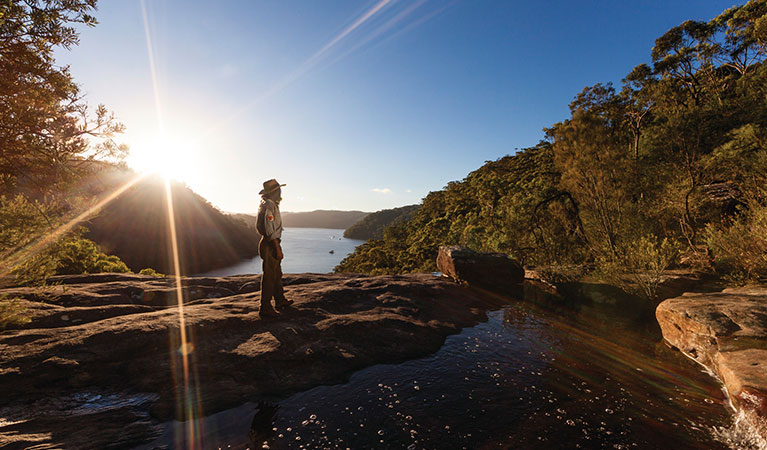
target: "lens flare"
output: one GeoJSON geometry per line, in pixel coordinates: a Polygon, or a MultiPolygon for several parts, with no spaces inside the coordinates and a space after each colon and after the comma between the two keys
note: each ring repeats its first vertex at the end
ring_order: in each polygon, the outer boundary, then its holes
{"type": "Polygon", "coordinates": [[[2,260],[2,266],[0,266],[0,279],[10,275],[13,270],[25,261],[29,260],[55,242],[62,238],[66,233],[70,231],[76,226],[99,211],[109,203],[118,197],[124,192],[144,178],[144,175],[138,175],[108,194],[94,205],[84,211],[68,221],[14,254],[4,254],[0,255],[0,260],[2,260]]]}
{"type": "Polygon", "coordinates": [[[197,162],[199,158],[200,150],[198,143],[191,139],[187,139],[166,134],[159,134],[149,139],[137,140],[132,145],[130,154],[125,161],[138,172],[143,173],[157,174],[166,179],[171,179],[184,182],[196,179],[199,175],[198,170],[199,165],[197,162]]]}
{"type": "MultiPolygon", "coordinates": [[[[168,223],[171,241],[171,253],[173,266],[175,286],[175,293],[177,306],[179,327],[177,336],[171,336],[171,356],[174,360],[172,367],[177,368],[175,360],[180,356],[181,360],[182,380],[181,389],[176,389],[183,401],[179,402],[179,412],[181,412],[186,425],[186,431],[184,436],[185,448],[201,448],[197,439],[199,435],[195,427],[198,410],[195,393],[191,388],[190,378],[190,360],[189,356],[195,346],[187,338],[187,327],[185,318],[184,299],[177,234],[171,187],[170,181],[166,179],[165,183],[166,197],[166,207],[168,214],[168,223]]],[[[174,380],[179,379],[175,375],[174,380]]]]}
{"type": "Polygon", "coordinates": [[[197,418],[203,415],[202,409],[199,403],[199,386],[192,387],[191,378],[193,371],[191,365],[194,346],[189,337],[185,316],[183,283],[180,260],[171,183],[168,175],[188,169],[183,167],[181,161],[187,160],[182,153],[173,153],[186,150],[167,137],[163,120],[161,98],[159,90],[150,29],[145,0],[141,0],[141,6],[155,102],[156,114],[161,137],[151,147],[157,150],[156,156],[164,155],[155,167],[161,166],[159,171],[165,175],[166,207],[171,241],[170,248],[173,271],[178,319],[178,331],[170,333],[169,339],[172,373],[177,395],[177,418],[182,422],[181,429],[176,429],[175,441],[178,447],[193,449],[203,448],[199,438],[201,434],[197,428],[197,418]],[[180,359],[181,378],[177,375],[180,359]]]}

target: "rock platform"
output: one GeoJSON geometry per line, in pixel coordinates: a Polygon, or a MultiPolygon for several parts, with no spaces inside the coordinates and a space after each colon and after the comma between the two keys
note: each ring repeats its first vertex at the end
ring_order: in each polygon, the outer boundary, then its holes
{"type": "Polygon", "coordinates": [[[730,288],[714,293],[689,293],[663,301],[656,309],[656,316],[665,340],[689,357],[700,363],[720,378],[726,388],[733,406],[752,420],[759,433],[767,439],[767,286],[730,288]]]}
{"type": "Polygon", "coordinates": [[[322,384],[342,383],[356,370],[373,364],[401,361],[430,354],[440,348],[447,336],[486,319],[485,310],[493,305],[473,291],[445,279],[426,274],[395,276],[369,276],[349,274],[294,274],[283,277],[286,296],[296,302],[277,319],[258,318],[260,275],[183,279],[183,306],[187,344],[182,343],[175,284],[172,279],[135,275],[100,274],[58,278],[53,288],[7,288],[0,291],[26,308],[31,322],[0,333],[0,448],[129,448],[155,438],[160,422],[183,416],[182,399],[188,395],[199,414],[206,415],[251,401],[278,398],[322,384]],[[183,353],[188,357],[189,389],[183,389],[183,353]]]}

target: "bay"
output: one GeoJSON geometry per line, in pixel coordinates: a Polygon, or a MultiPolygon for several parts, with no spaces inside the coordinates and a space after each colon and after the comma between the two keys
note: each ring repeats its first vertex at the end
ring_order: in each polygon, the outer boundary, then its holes
{"type": "MultiPolygon", "coordinates": [[[[339,262],[365,241],[343,238],[344,229],[308,228],[285,228],[282,237],[282,246],[285,257],[282,263],[283,273],[330,273],[339,262]]],[[[262,273],[262,261],[260,257],[254,257],[228,267],[213,270],[199,275],[206,276],[225,276],[262,273]]]]}

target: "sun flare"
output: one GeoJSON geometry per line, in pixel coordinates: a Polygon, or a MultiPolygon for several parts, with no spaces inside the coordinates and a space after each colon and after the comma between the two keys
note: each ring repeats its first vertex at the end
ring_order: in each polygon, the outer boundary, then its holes
{"type": "Polygon", "coordinates": [[[193,140],[167,135],[159,135],[148,139],[140,140],[131,146],[130,155],[127,162],[132,168],[140,173],[147,173],[160,175],[166,179],[187,182],[195,176],[198,167],[197,163],[199,147],[193,140]]]}

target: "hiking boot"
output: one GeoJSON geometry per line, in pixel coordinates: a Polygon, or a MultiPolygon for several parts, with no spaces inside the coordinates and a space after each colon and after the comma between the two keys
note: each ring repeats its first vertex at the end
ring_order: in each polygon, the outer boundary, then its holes
{"type": "Polygon", "coordinates": [[[281,314],[271,306],[271,304],[265,304],[267,305],[262,304],[259,312],[259,316],[262,318],[268,318],[277,317],[281,314]]]}
{"type": "Polygon", "coordinates": [[[275,308],[280,309],[288,307],[294,303],[294,301],[292,300],[287,299],[283,298],[284,299],[275,300],[275,308]]]}

